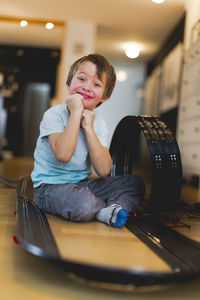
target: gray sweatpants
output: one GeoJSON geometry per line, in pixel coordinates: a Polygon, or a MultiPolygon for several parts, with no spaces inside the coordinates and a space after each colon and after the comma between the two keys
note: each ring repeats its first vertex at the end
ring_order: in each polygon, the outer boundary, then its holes
{"type": "Polygon", "coordinates": [[[115,203],[119,204],[126,209],[128,213],[135,211],[136,207],[143,198],[145,193],[145,186],[143,181],[138,175],[126,175],[124,176],[112,176],[104,178],[87,180],[76,183],[52,184],[43,184],[35,189],[35,204],[42,210],[47,213],[64,217],[65,219],[77,222],[86,222],[94,219],[97,212],[101,209],[115,203]]]}

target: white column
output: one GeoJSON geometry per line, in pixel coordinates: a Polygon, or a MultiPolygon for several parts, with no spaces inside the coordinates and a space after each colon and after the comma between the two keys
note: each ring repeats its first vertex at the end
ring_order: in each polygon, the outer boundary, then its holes
{"type": "Polygon", "coordinates": [[[73,21],[69,21],[63,29],[62,45],[61,50],[61,59],[58,67],[56,85],[56,97],[53,104],[64,103],[67,95],[68,95],[66,87],[66,81],[67,77],[70,67],[74,61],[83,56],[94,52],[96,29],[95,24],[86,22],[73,21]]]}

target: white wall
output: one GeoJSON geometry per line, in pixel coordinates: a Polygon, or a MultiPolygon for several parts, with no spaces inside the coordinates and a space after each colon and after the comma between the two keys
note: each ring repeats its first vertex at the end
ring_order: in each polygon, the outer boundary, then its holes
{"type": "Polygon", "coordinates": [[[193,40],[194,41],[197,37],[197,32],[193,32],[192,27],[196,24],[199,19],[200,21],[200,1],[198,0],[187,0],[186,5],[186,22],[185,31],[184,44],[186,49],[188,49],[191,44],[192,38],[193,40]],[[193,39],[192,37],[193,35],[193,39]]]}
{"type": "Polygon", "coordinates": [[[140,90],[143,86],[145,74],[145,63],[138,63],[127,65],[118,65],[111,62],[116,72],[119,70],[123,70],[127,72],[128,77],[127,77],[126,81],[122,82],[116,81],[116,85],[112,95],[110,99],[104,103],[98,108],[96,109],[99,113],[105,120],[107,124],[109,132],[109,142],[110,142],[114,131],[117,125],[122,118],[128,115],[136,115],[142,113],[143,104],[139,94],[140,90]]]}

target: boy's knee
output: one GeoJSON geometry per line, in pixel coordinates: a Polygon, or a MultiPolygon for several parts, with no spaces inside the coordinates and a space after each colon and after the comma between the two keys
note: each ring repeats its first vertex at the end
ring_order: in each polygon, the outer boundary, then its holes
{"type": "Polygon", "coordinates": [[[95,216],[98,210],[100,209],[96,203],[96,199],[93,199],[93,197],[84,197],[84,194],[81,200],[80,198],[73,207],[72,209],[65,209],[67,210],[63,212],[63,216],[67,219],[71,221],[78,222],[87,222],[93,219],[94,219],[95,216]]]}

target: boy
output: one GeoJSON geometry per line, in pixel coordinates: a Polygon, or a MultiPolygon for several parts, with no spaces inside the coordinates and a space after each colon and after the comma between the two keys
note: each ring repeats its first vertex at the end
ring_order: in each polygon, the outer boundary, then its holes
{"type": "Polygon", "coordinates": [[[107,129],[104,121],[97,116],[94,111],[95,107],[108,100],[112,93],[116,80],[116,76],[113,68],[103,56],[96,54],[91,54],[78,59],[71,67],[67,81],[67,86],[69,94],[66,100],[66,104],[60,104],[51,108],[45,113],[40,126],[40,133],[34,155],[35,159],[34,169],[31,175],[35,190],[35,204],[45,212],[52,214],[61,216],[68,220],[79,222],[86,222],[95,218],[100,221],[112,226],[121,228],[126,223],[127,213],[135,210],[137,205],[144,195],[144,183],[137,175],[119,176],[114,177],[109,176],[112,162],[107,143],[107,129]],[[90,166],[92,166],[98,175],[99,179],[86,179],[90,173],[90,166]]]}

